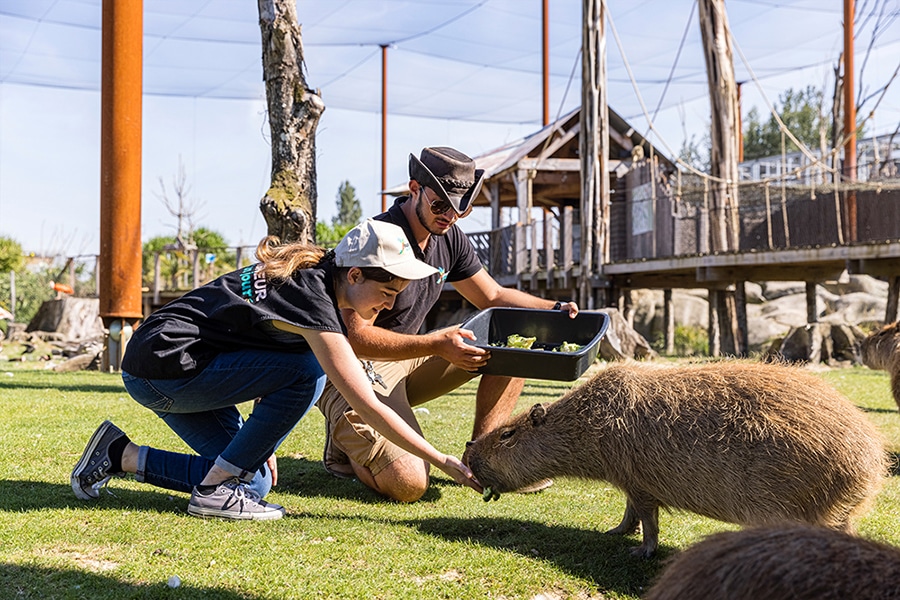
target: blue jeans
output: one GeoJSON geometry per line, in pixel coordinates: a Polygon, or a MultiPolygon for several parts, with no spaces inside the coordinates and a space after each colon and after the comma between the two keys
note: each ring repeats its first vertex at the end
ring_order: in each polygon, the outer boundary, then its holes
{"type": "Polygon", "coordinates": [[[300,354],[254,350],[247,350],[220,355],[197,375],[188,378],[167,380],[137,378],[123,371],[123,380],[127,391],[138,403],[154,411],[197,455],[170,452],[142,446],[139,450],[137,479],[163,488],[188,492],[203,479],[214,464],[241,479],[263,497],[272,486],[272,476],[265,463],[284,439],[316,402],[324,389],[325,375],[312,351],[300,354]],[[235,405],[261,398],[245,422],[235,405]]]}

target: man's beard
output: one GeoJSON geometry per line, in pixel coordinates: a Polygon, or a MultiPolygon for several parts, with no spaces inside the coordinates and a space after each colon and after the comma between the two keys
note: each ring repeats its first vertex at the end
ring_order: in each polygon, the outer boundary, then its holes
{"type": "Polygon", "coordinates": [[[442,236],[446,235],[449,229],[445,230],[439,229],[433,224],[429,223],[428,214],[430,212],[430,208],[426,208],[425,202],[417,201],[415,212],[420,224],[432,235],[442,236]]]}

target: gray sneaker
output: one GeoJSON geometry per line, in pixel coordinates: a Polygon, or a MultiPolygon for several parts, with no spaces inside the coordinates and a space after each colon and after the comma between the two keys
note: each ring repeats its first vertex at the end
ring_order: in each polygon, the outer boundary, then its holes
{"type": "Polygon", "coordinates": [[[201,494],[194,488],[188,507],[187,512],[193,516],[241,520],[268,520],[279,519],[285,514],[285,510],[282,506],[266,502],[255,492],[237,478],[233,478],[220,484],[208,495],[201,494]]]}
{"type": "Polygon", "coordinates": [[[91,500],[99,498],[99,489],[113,477],[125,477],[123,472],[109,472],[111,462],[108,452],[110,444],[126,434],[107,419],[98,428],[91,437],[79,461],[74,468],[71,474],[71,486],[77,498],[84,500],[91,500]]]}

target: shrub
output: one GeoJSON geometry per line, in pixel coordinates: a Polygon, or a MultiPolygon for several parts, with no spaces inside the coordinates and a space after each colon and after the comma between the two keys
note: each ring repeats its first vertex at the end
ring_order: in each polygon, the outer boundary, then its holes
{"type": "MultiPolygon", "coordinates": [[[[696,326],[676,325],[674,333],[674,356],[682,356],[686,357],[699,356],[705,356],[709,354],[709,346],[708,333],[704,328],[696,326]]],[[[664,333],[661,332],[656,334],[652,346],[656,352],[665,353],[665,344],[664,333]]]]}

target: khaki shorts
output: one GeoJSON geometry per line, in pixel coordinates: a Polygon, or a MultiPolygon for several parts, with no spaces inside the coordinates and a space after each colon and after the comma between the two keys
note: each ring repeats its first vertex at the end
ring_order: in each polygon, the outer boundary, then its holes
{"type": "MultiPolygon", "coordinates": [[[[414,429],[421,434],[421,429],[416,420],[412,408],[456,389],[479,375],[457,368],[440,357],[425,357],[398,361],[371,361],[375,372],[380,376],[385,384],[373,383],[373,388],[379,400],[390,407],[414,429]]],[[[353,461],[367,468],[376,475],[396,459],[409,453],[389,441],[362,420],[328,380],[317,405],[330,424],[331,443],[342,451],[353,461]]]]}

